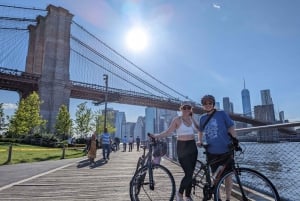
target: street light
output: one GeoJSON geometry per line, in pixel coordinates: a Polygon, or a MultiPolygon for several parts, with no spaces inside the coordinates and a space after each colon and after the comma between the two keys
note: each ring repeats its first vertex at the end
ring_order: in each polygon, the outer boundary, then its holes
{"type": "Polygon", "coordinates": [[[104,129],[106,128],[107,114],[107,104],[108,88],[108,76],[107,74],[103,74],[103,79],[105,82],[105,104],[104,119],[104,129]]]}

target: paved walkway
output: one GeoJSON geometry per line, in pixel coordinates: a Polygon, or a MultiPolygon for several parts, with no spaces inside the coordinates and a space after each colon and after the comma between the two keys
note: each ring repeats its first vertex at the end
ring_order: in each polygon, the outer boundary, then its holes
{"type": "MultiPolygon", "coordinates": [[[[36,163],[0,166],[0,200],[48,200],[68,200],[78,200],[129,201],[129,183],[134,171],[137,160],[142,153],[134,151],[132,152],[116,152],[111,154],[110,159],[107,163],[101,159],[101,154],[102,150],[98,150],[98,154],[95,166],[90,167],[86,158],[76,159],[68,159],[57,161],[52,161],[36,163]]],[[[163,160],[162,164],[166,166],[172,173],[176,181],[177,187],[182,176],[182,171],[180,167],[167,160],[163,160]]]]}

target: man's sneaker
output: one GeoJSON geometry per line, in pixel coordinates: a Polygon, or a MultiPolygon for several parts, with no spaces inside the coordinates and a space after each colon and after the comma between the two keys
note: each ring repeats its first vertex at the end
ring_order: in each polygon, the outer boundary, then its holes
{"type": "Polygon", "coordinates": [[[176,193],[176,201],[184,201],[183,198],[183,196],[178,195],[181,193],[177,192],[176,193]]]}

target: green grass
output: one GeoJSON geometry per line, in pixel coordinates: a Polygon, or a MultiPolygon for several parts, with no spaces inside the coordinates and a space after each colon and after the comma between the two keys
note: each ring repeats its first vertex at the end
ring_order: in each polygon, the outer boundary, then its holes
{"type": "MultiPolygon", "coordinates": [[[[63,150],[62,152],[62,148],[51,148],[38,146],[34,146],[22,144],[14,144],[16,143],[12,144],[12,151],[11,162],[8,164],[27,163],[32,162],[36,162],[50,160],[60,160],[62,156],[63,150]]],[[[0,143],[0,165],[4,165],[7,162],[10,143],[0,143]]],[[[80,149],[69,148],[65,148],[65,159],[72,158],[78,158],[84,156],[84,152],[80,149]]]]}

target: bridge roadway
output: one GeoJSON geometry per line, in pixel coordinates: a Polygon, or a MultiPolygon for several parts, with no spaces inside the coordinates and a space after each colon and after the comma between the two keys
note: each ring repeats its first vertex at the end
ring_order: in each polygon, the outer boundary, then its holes
{"type": "MultiPolygon", "coordinates": [[[[154,107],[172,110],[178,110],[181,103],[179,99],[175,99],[157,96],[148,94],[113,88],[108,87],[108,96],[107,101],[110,102],[151,107],[154,107]]],[[[24,99],[28,95],[33,91],[38,91],[38,86],[40,75],[36,74],[27,73],[22,71],[11,69],[3,67],[0,67],[0,89],[18,91],[24,99]]],[[[102,104],[105,100],[105,96],[106,90],[104,86],[73,81],[70,80],[68,86],[71,91],[70,98],[74,98],[95,101],[102,104]]],[[[237,114],[232,113],[228,115],[230,115],[233,120],[242,122],[256,126],[260,126],[269,125],[270,123],[261,121],[257,119],[254,119],[237,114]]],[[[193,112],[197,114],[201,114],[204,112],[200,105],[198,104],[193,108],[193,112]]],[[[279,131],[288,134],[294,134],[295,132],[289,129],[283,128],[279,128],[279,131]]]]}
{"type": "MultiPolygon", "coordinates": [[[[102,150],[98,150],[98,154],[96,160],[96,165],[90,168],[86,157],[74,160],[67,159],[58,161],[53,161],[28,164],[6,165],[0,166],[0,200],[31,200],[47,201],[60,200],[72,201],[77,200],[126,201],[130,201],[129,192],[129,183],[134,171],[135,166],[138,158],[142,153],[135,150],[132,152],[123,152],[119,151],[111,154],[110,160],[106,164],[101,158],[102,150]],[[45,170],[34,173],[34,169],[45,170]]],[[[177,165],[166,159],[161,162],[172,172],[176,181],[176,186],[178,186],[179,182],[183,175],[181,168],[177,165]]]]}

